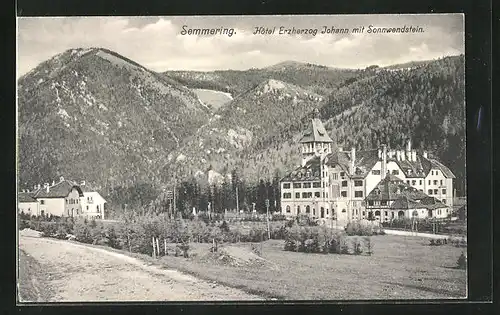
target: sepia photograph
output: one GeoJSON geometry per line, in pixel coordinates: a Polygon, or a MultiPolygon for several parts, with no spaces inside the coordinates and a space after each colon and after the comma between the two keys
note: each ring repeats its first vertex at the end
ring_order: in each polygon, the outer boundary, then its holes
{"type": "Polygon", "coordinates": [[[17,17],[16,107],[17,241],[17,303],[22,304],[75,302],[270,301],[458,300],[467,298],[467,223],[465,53],[465,15],[429,14],[174,16],[17,17]]]}

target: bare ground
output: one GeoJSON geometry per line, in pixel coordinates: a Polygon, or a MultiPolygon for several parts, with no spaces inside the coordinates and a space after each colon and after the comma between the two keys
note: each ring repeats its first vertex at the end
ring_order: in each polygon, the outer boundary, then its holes
{"type": "Polygon", "coordinates": [[[20,250],[20,271],[19,284],[20,288],[32,287],[26,292],[32,292],[20,296],[21,302],[77,302],[116,301],[167,301],[262,300],[262,297],[249,294],[243,291],[196,278],[178,271],[162,269],[156,266],[149,265],[137,259],[119,253],[69,242],[51,239],[20,236],[19,244],[20,250]]]}

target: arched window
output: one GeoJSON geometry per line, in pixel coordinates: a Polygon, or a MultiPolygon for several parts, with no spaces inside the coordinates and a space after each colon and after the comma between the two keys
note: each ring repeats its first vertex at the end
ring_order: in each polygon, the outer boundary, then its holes
{"type": "Polygon", "coordinates": [[[310,213],[310,207],[308,204],[306,207],[306,213],[310,213]]]}
{"type": "Polygon", "coordinates": [[[286,212],[289,213],[290,213],[291,210],[289,205],[287,205],[286,208],[286,212]]]}
{"type": "Polygon", "coordinates": [[[414,210],[412,214],[413,217],[417,217],[418,215],[418,211],[416,210],[414,210]]]}
{"type": "Polygon", "coordinates": [[[399,211],[398,214],[399,219],[400,218],[404,217],[404,211],[399,211]]]}
{"type": "Polygon", "coordinates": [[[376,211],[375,212],[375,216],[380,216],[380,211],[378,210],[376,211]]]}

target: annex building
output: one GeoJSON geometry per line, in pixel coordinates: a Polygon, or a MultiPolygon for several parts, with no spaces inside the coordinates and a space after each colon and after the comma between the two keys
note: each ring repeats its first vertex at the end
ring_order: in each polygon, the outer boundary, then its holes
{"type": "Polygon", "coordinates": [[[384,145],[377,149],[358,151],[354,148],[346,151],[341,148],[333,151],[334,144],[319,118],[314,118],[300,140],[302,159],[301,166],[292,171],[281,180],[281,213],[287,216],[308,215],[314,218],[334,218],[347,221],[355,219],[373,218],[382,221],[387,221],[397,217],[447,217],[453,204],[453,180],[455,176],[447,167],[424,151],[418,152],[411,147],[411,142],[408,142],[404,150],[390,150],[384,145]]]}

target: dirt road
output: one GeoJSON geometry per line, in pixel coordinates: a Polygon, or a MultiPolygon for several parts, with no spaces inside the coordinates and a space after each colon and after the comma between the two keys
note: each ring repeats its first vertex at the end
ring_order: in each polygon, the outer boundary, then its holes
{"type": "MultiPolygon", "coordinates": [[[[261,300],[264,298],[248,294],[240,290],[219,285],[192,277],[174,270],[166,270],[159,267],[149,265],[137,259],[118,253],[112,252],[97,248],[51,239],[20,236],[20,249],[37,263],[36,277],[40,277],[39,281],[49,288],[41,288],[44,298],[48,302],[142,301],[202,301],[225,300],[261,300]]],[[[20,258],[20,273],[34,263],[27,264],[24,253],[20,258]]],[[[24,279],[22,274],[19,279],[24,279]]]]}

